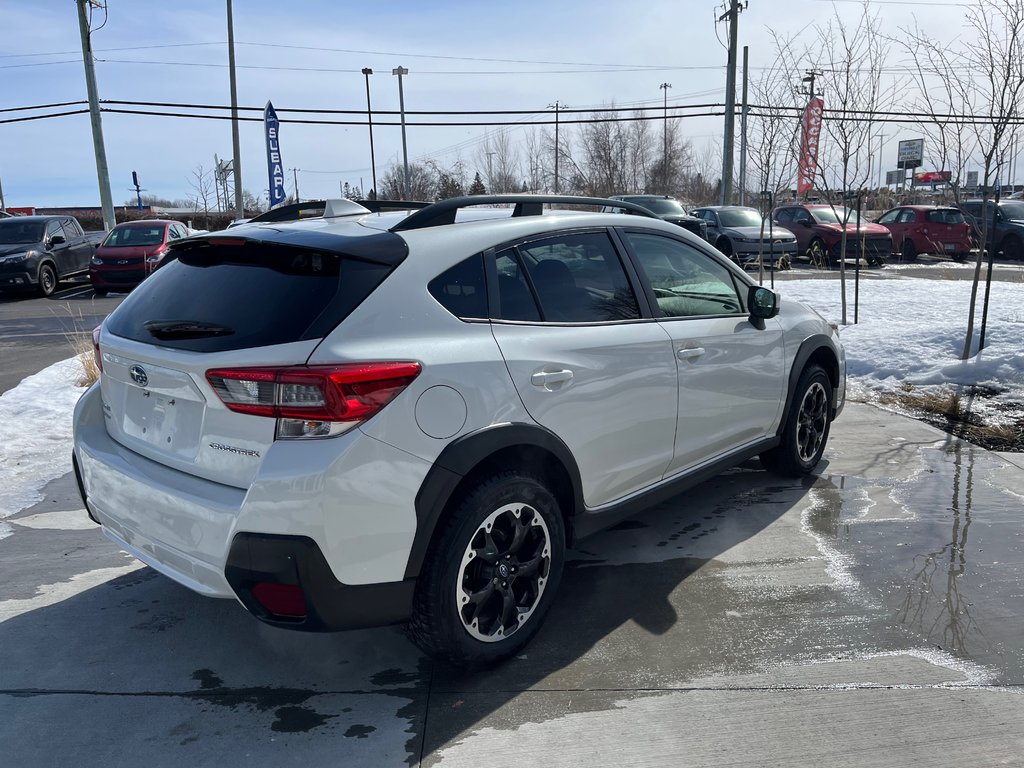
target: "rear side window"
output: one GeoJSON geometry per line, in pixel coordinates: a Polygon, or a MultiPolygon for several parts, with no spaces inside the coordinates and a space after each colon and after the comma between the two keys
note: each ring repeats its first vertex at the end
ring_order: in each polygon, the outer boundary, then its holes
{"type": "Polygon", "coordinates": [[[498,319],[514,321],[540,321],[540,314],[523,270],[514,249],[509,248],[498,252],[495,256],[497,274],[499,306],[496,313],[498,319]]]}
{"type": "Polygon", "coordinates": [[[964,224],[965,220],[963,215],[960,211],[953,209],[941,209],[937,210],[928,211],[926,217],[927,222],[939,224],[964,224]]]}
{"type": "Polygon", "coordinates": [[[451,313],[461,319],[488,319],[488,312],[486,286],[484,275],[483,256],[478,254],[455,265],[428,283],[428,289],[432,296],[451,313]]]}
{"type": "Polygon", "coordinates": [[[394,267],[323,251],[249,242],[244,246],[204,246],[181,251],[130,294],[107,320],[107,330],[118,336],[171,348],[210,352],[274,345],[324,337],[385,279],[394,267]]]}

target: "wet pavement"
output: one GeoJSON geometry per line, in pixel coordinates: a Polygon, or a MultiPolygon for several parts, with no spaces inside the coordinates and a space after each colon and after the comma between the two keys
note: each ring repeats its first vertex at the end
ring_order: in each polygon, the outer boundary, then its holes
{"type": "Polygon", "coordinates": [[[200,598],[124,556],[84,522],[71,477],[52,482],[43,502],[11,519],[16,533],[0,542],[0,734],[10,765],[174,765],[453,766],[512,763],[519,765],[866,765],[1022,765],[1024,753],[1024,461],[986,452],[911,419],[852,403],[837,422],[819,474],[800,482],[778,479],[751,462],[581,544],[573,554],[547,625],[521,656],[491,671],[471,673],[428,661],[411,646],[397,627],[324,636],[287,632],[260,625],[233,602],[200,598]]]}

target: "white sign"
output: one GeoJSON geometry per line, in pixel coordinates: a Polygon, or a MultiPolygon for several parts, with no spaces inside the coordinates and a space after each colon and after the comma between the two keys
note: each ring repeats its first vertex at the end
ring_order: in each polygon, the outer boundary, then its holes
{"type": "Polygon", "coordinates": [[[923,149],[924,139],[901,140],[898,145],[898,150],[897,167],[903,169],[919,167],[922,163],[923,159],[923,149]]]}

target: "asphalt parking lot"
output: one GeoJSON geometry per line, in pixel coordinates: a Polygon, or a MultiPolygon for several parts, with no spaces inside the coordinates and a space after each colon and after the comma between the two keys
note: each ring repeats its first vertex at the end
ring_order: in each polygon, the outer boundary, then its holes
{"type": "Polygon", "coordinates": [[[15,533],[0,542],[0,725],[6,764],[22,766],[225,765],[462,766],[511,762],[526,765],[821,765],[1013,765],[1024,755],[1024,534],[1019,523],[1024,492],[1024,461],[985,452],[912,420],[853,403],[837,422],[818,476],[795,482],[772,477],[755,460],[588,541],[574,552],[553,615],[524,655],[496,669],[472,674],[429,661],[395,627],[322,636],[294,633],[260,625],[233,602],[197,597],[116,550],[85,517],[70,474],[50,484],[42,502],[9,519],[15,533]]]}

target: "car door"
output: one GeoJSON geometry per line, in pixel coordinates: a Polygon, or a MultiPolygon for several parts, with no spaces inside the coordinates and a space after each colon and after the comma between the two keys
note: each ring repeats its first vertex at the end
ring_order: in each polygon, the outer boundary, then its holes
{"type": "Polygon", "coordinates": [[[46,249],[51,261],[55,264],[58,276],[63,276],[73,272],[73,257],[60,219],[56,219],[46,223],[45,238],[46,249]]]}
{"type": "Polygon", "coordinates": [[[701,214],[707,225],[707,241],[713,244],[717,241],[720,231],[719,223],[717,214],[713,211],[705,209],[701,214]]]}
{"type": "Polygon", "coordinates": [[[677,372],[670,339],[658,323],[642,318],[634,285],[607,230],[571,231],[519,242],[489,255],[497,302],[492,329],[518,394],[532,419],[558,436],[569,447],[579,467],[585,504],[591,508],[605,505],[661,480],[672,458],[677,415],[677,372]]]}
{"type": "Polygon", "coordinates": [[[86,239],[83,231],[75,219],[63,219],[62,226],[67,242],[68,259],[69,267],[72,272],[81,272],[87,270],[94,249],[86,239]]]}
{"type": "Polygon", "coordinates": [[[917,253],[930,251],[931,247],[926,238],[921,235],[920,228],[917,224],[917,213],[914,209],[906,208],[901,210],[896,219],[895,229],[890,228],[894,249],[903,252],[905,243],[912,243],[917,253]]]}
{"type": "Polygon", "coordinates": [[[745,306],[746,283],[716,257],[689,244],[662,234],[629,229],[621,233],[646,283],[652,305],[656,305],[660,324],[670,336],[679,374],[678,419],[673,458],[668,475],[691,469],[714,458],[755,443],[771,435],[781,412],[785,389],[785,365],[781,323],[776,319],[766,320],[761,329],[752,324],[745,306]]]}

